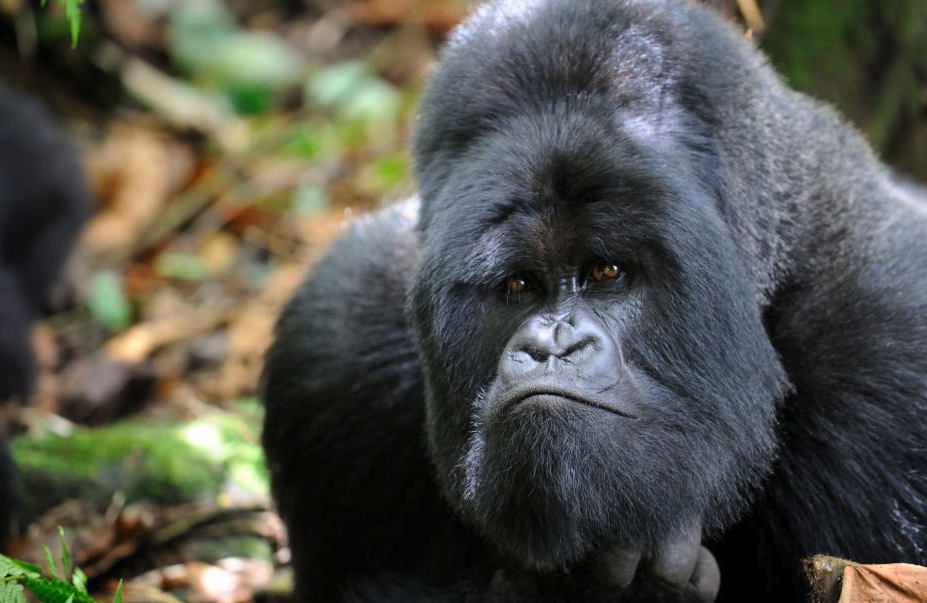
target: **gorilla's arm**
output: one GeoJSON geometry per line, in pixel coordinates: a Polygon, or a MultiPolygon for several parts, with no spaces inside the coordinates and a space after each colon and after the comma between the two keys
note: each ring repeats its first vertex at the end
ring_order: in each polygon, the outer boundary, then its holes
{"type": "Polygon", "coordinates": [[[409,202],[358,222],[326,254],[284,312],[277,326],[275,343],[268,354],[263,381],[266,416],[263,435],[276,501],[288,525],[299,596],[306,600],[332,601],[337,589],[384,574],[416,571],[424,576],[432,566],[440,567],[454,551],[454,527],[428,475],[422,432],[423,412],[421,375],[415,345],[404,318],[405,293],[417,252],[413,229],[416,204],[409,202]]]}

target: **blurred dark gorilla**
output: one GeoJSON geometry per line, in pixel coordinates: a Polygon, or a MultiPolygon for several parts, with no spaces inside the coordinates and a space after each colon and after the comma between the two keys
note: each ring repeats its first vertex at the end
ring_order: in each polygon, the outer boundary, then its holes
{"type": "Polygon", "coordinates": [[[276,500],[289,529],[299,602],[512,602],[713,601],[728,601],[802,601],[801,557],[820,552],[867,562],[927,562],[927,206],[912,187],[899,187],[857,132],[827,107],[786,88],[751,44],[709,11],[680,0],[529,0],[490,2],[456,31],[424,96],[414,145],[419,198],[358,221],[321,261],[282,315],[265,369],[265,445],[276,500]]]}
{"type": "MultiPolygon", "coordinates": [[[[91,198],[78,155],[70,142],[44,109],[34,100],[0,84],[0,404],[12,399],[27,402],[34,388],[35,369],[30,335],[32,319],[49,305],[50,294],[74,242],[90,211],[91,198]]],[[[0,540],[7,534],[11,522],[13,469],[6,446],[0,438],[0,540]]]]}

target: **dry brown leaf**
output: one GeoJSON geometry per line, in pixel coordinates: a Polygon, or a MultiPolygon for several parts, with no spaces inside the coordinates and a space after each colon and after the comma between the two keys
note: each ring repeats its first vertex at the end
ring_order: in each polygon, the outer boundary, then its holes
{"type": "Polygon", "coordinates": [[[818,555],[804,560],[805,572],[811,585],[812,599],[815,603],[918,603],[927,601],[927,568],[908,564],[882,564],[864,565],[843,559],[822,555],[818,555]]]}
{"type": "Polygon", "coordinates": [[[145,3],[132,0],[109,0],[99,3],[100,15],[107,27],[107,31],[116,35],[121,43],[133,49],[147,47],[158,47],[163,46],[164,27],[162,22],[157,19],[163,15],[156,14],[151,10],[150,5],[155,3],[145,3]]]}
{"type": "Polygon", "coordinates": [[[224,231],[218,231],[207,238],[200,247],[198,255],[211,275],[216,276],[226,273],[233,265],[237,256],[239,242],[237,238],[224,231]]]}
{"type": "Polygon", "coordinates": [[[464,2],[443,2],[437,3],[426,0],[363,0],[350,5],[348,12],[350,18],[354,22],[377,26],[393,25],[409,22],[421,23],[437,33],[445,34],[461,21],[468,11],[468,4],[464,2]]]}
{"type": "Polygon", "coordinates": [[[134,413],[151,401],[157,392],[159,377],[151,366],[145,363],[122,362],[114,360],[103,352],[97,352],[87,356],[82,356],[69,363],[58,379],[59,412],[67,419],[87,425],[100,425],[134,413]]]}
{"type": "Polygon", "coordinates": [[[105,347],[106,352],[114,359],[129,363],[140,362],[148,358],[158,348],[212,331],[228,319],[228,314],[224,309],[214,311],[198,311],[179,316],[137,324],[109,341],[105,347]]]}
{"type": "Polygon", "coordinates": [[[343,233],[349,220],[354,217],[354,211],[349,208],[342,210],[335,210],[309,216],[297,216],[290,220],[294,223],[300,239],[309,248],[308,257],[313,257],[322,252],[334,238],[343,233]]]}
{"type": "Polygon", "coordinates": [[[86,228],[82,243],[92,256],[117,248],[128,246],[141,230],[161,213],[167,200],[192,177],[194,161],[187,147],[140,123],[124,122],[112,128],[105,143],[90,153],[88,164],[95,190],[102,203],[101,210],[86,228]]]}
{"type": "Polygon", "coordinates": [[[165,567],[142,575],[127,584],[127,592],[131,592],[134,588],[147,586],[169,591],[181,591],[185,599],[192,602],[227,603],[247,603],[254,600],[254,595],[268,585],[273,577],[273,568],[270,563],[258,560],[230,559],[213,564],[196,561],[165,567]]]}
{"type": "Polygon", "coordinates": [[[843,586],[839,603],[922,603],[927,600],[927,568],[908,564],[885,564],[881,565],[859,565],[847,567],[843,575],[843,586]]]}

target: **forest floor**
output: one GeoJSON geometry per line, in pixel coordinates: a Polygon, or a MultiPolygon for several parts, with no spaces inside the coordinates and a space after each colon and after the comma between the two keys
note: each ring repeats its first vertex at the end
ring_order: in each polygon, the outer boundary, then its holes
{"type": "Polygon", "coordinates": [[[17,2],[5,7],[14,26],[0,30],[0,68],[12,85],[40,95],[73,136],[83,156],[98,207],[78,246],[55,312],[36,326],[34,338],[42,370],[35,400],[12,413],[13,447],[21,475],[20,535],[10,554],[36,563],[45,561],[44,545],[58,550],[58,527],[63,526],[75,563],[87,574],[91,592],[108,601],[119,579],[126,580],[124,600],[232,603],[280,598],[290,587],[284,530],[272,510],[260,448],[261,407],[257,395],[263,353],[270,344],[275,317],[315,258],[351,217],[411,193],[407,147],[412,110],[441,38],[465,14],[463,2],[311,2],[295,8],[284,2],[185,3],[101,0],[85,11],[77,46],[73,50],[63,9],[51,3],[44,9],[17,2]]]}
{"type": "MultiPolygon", "coordinates": [[[[408,145],[416,102],[444,37],[472,5],[468,0],[222,0],[195,2],[172,0],[97,0],[86,5],[76,48],[61,4],[0,0],[0,71],[8,83],[40,95],[73,136],[83,156],[98,209],[83,234],[56,303],[57,310],[35,326],[34,340],[42,370],[35,399],[7,413],[21,479],[20,535],[10,555],[42,564],[46,545],[56,551],[62,526],[75,562],[87,575],[91,593],[107,601],[123,578],[126,602],[236,603],[284,600],[292,585],[284,530],[272,507],[260,448],[261,410],[258,387],[263,355],[271,340],[275,318],[312,263],[353,216],[412,194],[408,145]]],[[[730,16],[738,13],[736,0],[717,0],[730,16]]]]}

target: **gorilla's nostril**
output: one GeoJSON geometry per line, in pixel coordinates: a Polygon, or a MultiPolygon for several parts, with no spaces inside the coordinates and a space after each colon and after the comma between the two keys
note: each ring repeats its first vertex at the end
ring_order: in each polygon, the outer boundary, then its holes
{"type": "Polygon", "coordinates": [[[540,342],[534,341],[525,343],[512,354],[512,359],[518,362],[527,362],[529,359],[539,364],[546,364],[552,359],[560,359],[565,360],[573,358],[595,348],[595,338],[588,336],[576,341],[571,341],[567,338],[551,341],[540,342]],[[519,359],[515,360],[517,355],[519,359]]]}
{"type": "Polygon", "coordinates": [[[567,359],[580,353],[594,349],[595,345],[595,341],[593,337],[589,336],[568,345],[558,356],[563,359],[567,359]]]}
{"type": "Polygon", "coordinates": [[[537,363],[545,363],[551,356],[555,355],[549,348],[538,345],[527,345],[522,351],[532,360],[537,363]]]}

